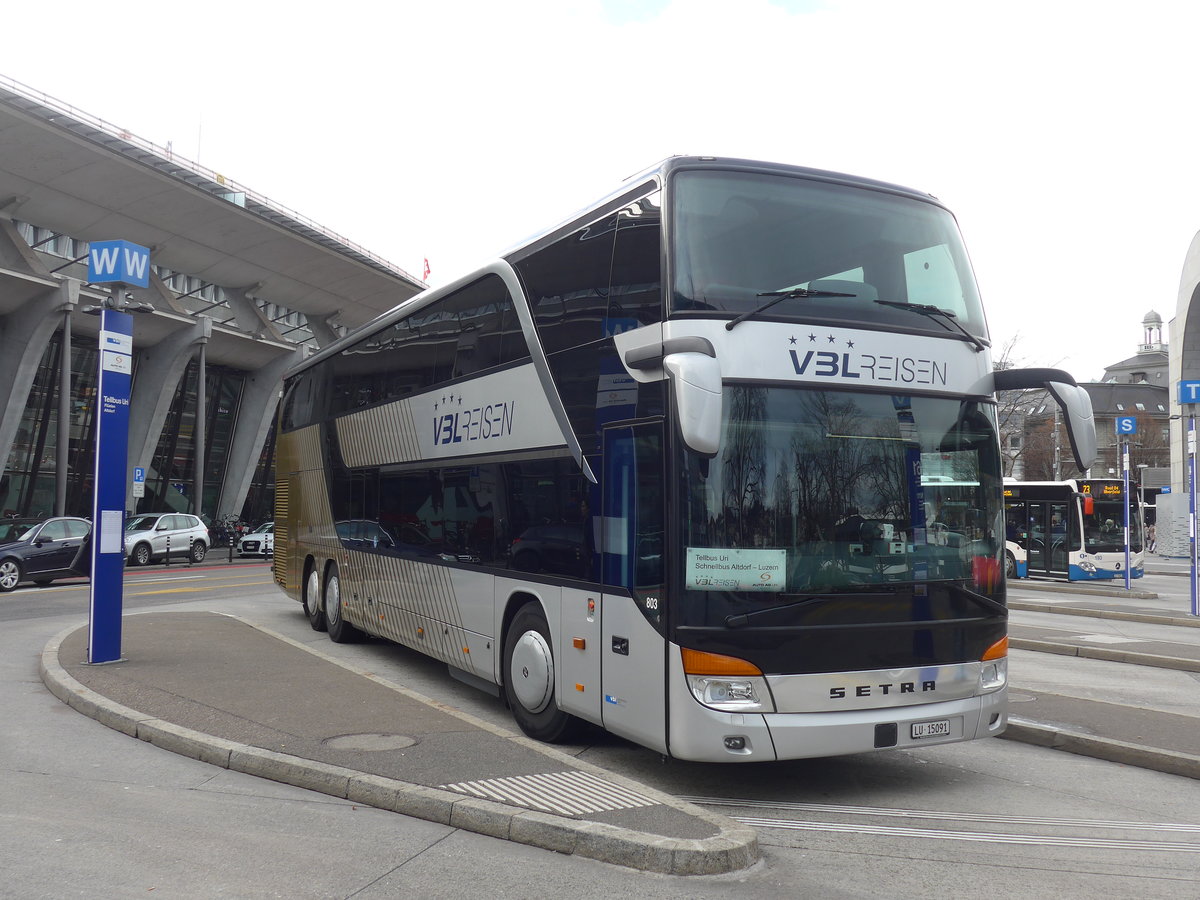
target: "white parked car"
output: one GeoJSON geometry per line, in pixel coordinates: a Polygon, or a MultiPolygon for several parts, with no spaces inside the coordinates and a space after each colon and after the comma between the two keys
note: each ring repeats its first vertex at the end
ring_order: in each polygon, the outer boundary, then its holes
{"type": "Polygon", "coordinates": [[[128,565],[146,565],[153,561],[165,559],[169,553],[170,557],[190,558],[193,562],[201,562],[205,557],[208,549],[209,535],[208,529],[200,519],[194,515],[174,513],[136,514],[127,520],[125,525],[124,544],[128,565]]]}
{"type": "Polygon", "coordinates": [[[273,554],[273,521],[265,523],[242,537],[238,544],[238,555],[242,557],[249,556],[259,556],[268,557],[273,554]]]}

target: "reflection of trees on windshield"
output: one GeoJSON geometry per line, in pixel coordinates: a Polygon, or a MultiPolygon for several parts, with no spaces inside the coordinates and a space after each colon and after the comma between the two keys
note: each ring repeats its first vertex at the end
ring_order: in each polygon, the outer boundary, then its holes
{"type": "Polygon", "coordinates": [[[910,579],[919,568],[922,578],[961,577],[985,568],[973,558],[996,555],[992,523],[1000,514],[994,427],[987,413],[951,400],[732,385],[727,387],[725,432],[720,455],[710,463],[689,466],[687,491],[690,507],[685,523],[687,547],[786,550],[789,590],[822,590],[830,587],[910,579]]]}
{"type": "Polygon", "coordinates": [[[797,499],[796,514],[805,526],[803,540],[832,540],[835,523],[845,516],[858,512],[861,503],[860,486],[873,470],[877,470],[884,464],[877,451],[882,448],[856,438],[862,428],[862,412],[854,399],[833,394],[820,393],[803,396],[800,419],[806,426],[791,439],[791,452],[796,481],[800,488],[797,499]]]}
{"type": "Polygon", "coordinates": [[[803,393],[798,411],[781,419],[768,414],[766,388],[740,387],[730,391],[730,428],[721,463],[721,521],[711,523],[728,546],[753,547],[793,546],[797,543],[833,540],[836,524],[847,516],[860,513],[876,518],[906,518],[909,495],[899,430],[895,420],[863,420],[863,412],[854,397],[825,393],[803,393]],[[772,430],[788,441],[766,441],[772,430]]]}
{"type": "Polygon", "coordinates": [[[723,464],[725,525],[727,534],[748,546],[755,543],[752,536],[753,524],[762,518],[766,470],[764,426],[766,422],[766,388],[743,388],[732,392],[730,420],[740,424],[731,430],[723,464]]]}

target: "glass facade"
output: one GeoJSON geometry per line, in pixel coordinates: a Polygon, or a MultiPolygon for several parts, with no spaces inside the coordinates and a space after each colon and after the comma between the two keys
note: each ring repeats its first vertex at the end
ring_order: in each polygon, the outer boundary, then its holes
{"type": "MultiPolygon", "coordinates": [[[[55,514],[60,370],[62,331],[53,334],[40,361],[0,483],[0,516],[42,516],[55,514]]],[[[130,512],[163,511],[190,512],[194,487],[194,462],[197,363],[193,359],[188,365],[173,398],[151,465],[147,469],[146,492],[130,512]]],[[[73,341],[71,349],[71,413],[65,514],[86,517],[91,515],[94,461],[97,352],[93,340],[73,341]]],[[[215,517],[229,457],[246,373],[226,366],[206,366],[206,463],[202,511],[204,517],[215,517]]],[[[274,429],[270,430],[258,459],[244,509],[238,511],[246,520],[265,521],[271,517],[274,492],[274,429]]]]}
{"type": "Polygon", "coordinates": [[[238,405],[246,373],[223,366],[206,365],[206,397],[205,428],[206,442],[203,502],[200,509],[192,509],[195,490],[195,450],[197,426],[197,360],[191,359],[177,387],[152,461],[146,472],[145,496],[137,502],[136,512],[193,512],[209,519],[215,514],[231,443],[238,405]]]}
{"type": "MultiPolygon", "coordinates": [[[[62,336],[62,331],[54,333],[43,354],[0,482],[0,516],[52,515],[55,511],[58,430],[59,426],[58,394],[62,336]]],[[[90,516],[93,470],[97,351],[90,341],[86,347],[73,342],[71,350],[72,389],[66,515],[90,516]]]]}
{"type": "MultiPolygon", "coordinates": [[[[274,519],[275,471],[274,464],[277,429],[273,426],[268,433],[261,452],[242,512],[242,518],[253,526],[274,519]]],[[[273,422],[277,420],[277,410],[273,410],[271,416],[273,422]]]]}

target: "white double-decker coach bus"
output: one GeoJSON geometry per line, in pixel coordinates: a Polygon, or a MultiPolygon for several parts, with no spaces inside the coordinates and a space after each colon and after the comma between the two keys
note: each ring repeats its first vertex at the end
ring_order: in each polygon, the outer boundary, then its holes
{"type": "Polygon", "coordinates": [[[274,565],[276,580],[336,642],[374,634],[444,660],[456,676],[502,695],[525,733],[547,741],[569,740],[586,721],[676,758],[713,761],[776,760],[967,740],[998,734],[1006,725],[1006,633],[1003,499],[993,393],[1023,387],[1047,387],[1063,407],[1081,468],[1091,463],[1096,441],[1087,395],[1058,369],[993,372],[985,318],[954,218],[935,198],[896,186],[828,172],[748,161],[695,157],[666,160],[583,212],[455,282],[423,293],[322,351],[288,374],[279,419],[274,565]]]}

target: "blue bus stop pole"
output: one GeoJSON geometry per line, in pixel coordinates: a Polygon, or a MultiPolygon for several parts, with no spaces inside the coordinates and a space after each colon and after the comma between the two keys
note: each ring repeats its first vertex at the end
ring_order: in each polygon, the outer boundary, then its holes
{"type": "Polygon", "coordinates": [[[1130,487],[1129,478],[1129,442],[1127,437],[1123,442],[1122,450],[1123,470],[1123,495],[1124,501],[1123,505],[1124,545],[1124,576],[1125,588],[1128,592],[1131,588],[1130,553],[1130,514],[1129,491],[1130,487]]]}
{"type": "Polygon", "coordinates": [[[1191,562],[1190,583],[1190,613],[1195,616],[1200,615],[1200,597],[1197,580],[1198,575],[1196,506],[1197,502],[1196,491],[1196,436],[1195,413],[1189,415],[1188,436],[1188,466],[1190,557],[1191,562]]]}

